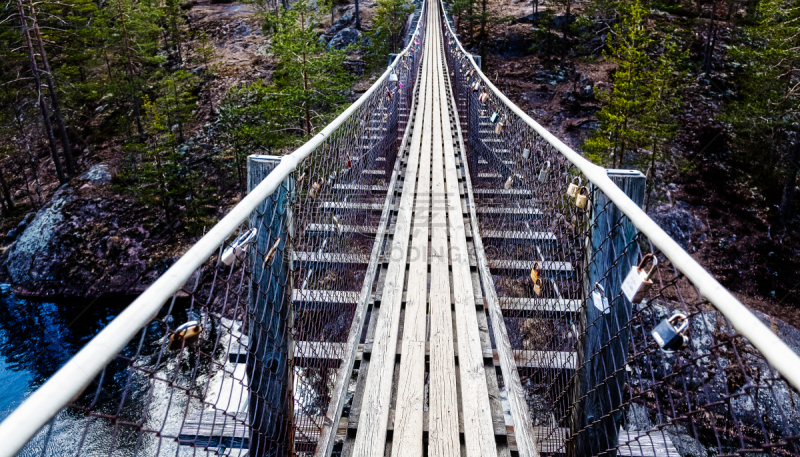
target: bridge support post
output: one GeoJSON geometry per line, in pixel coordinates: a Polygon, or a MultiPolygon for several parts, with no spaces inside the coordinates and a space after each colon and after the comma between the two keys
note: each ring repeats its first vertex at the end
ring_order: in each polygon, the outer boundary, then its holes
{"type": "MultiPolygon", "coordinates": [[[[588,298],[579,318],[578,360],[576,365],[579,369],[573,389],[573,405],[568,455],[575,457],[593,456],[616,447],[623,413],[619,408],[622,403],[627,379],[626,367],[630,333],[626,326],[632,315],[632,305],[621,293],[621,283],[631,264],[638,261],[639,245],[634,240],[638,230],[599,189],[594,188],[589,191],[592,196],[590,233],[587,245],[588,274],[584,276],[584,293],[588,298]],[[602,302],[594,304],[598,283],[602,286],[608,301],[608,306],[604,311],[602,302]]],[[[635,170],[608,170],[608,177],[641,208],[645,193],[645,175],[635,170]]],[[[606,455],[615,457],[617,453],[612,452],[606,455]]]]}
{"type": "MultiPolygon", "coordinates": [[[[258,229],[256,242],[251,245],[249,255],[250,285],[248,323],[248,339],[247,375],[249,379],[249,423],[251,427],[249,449],[252,457],[289,455],[294,441],[293,424],[292,369],[293,343],[291,339],[292,326],[290,262],[287,249],[289,237],[293,235],[292,204],[294,193],[294,179],[291,174],[274,193],[258,206],[249,219],[250,226],[258,229]],[[265,263],[265,258],[279,238],[278,248],[271,259],[265,263]]],[[[252,191],[280,162],[280,156],[250,155],[248,159],[248,191],[252,191]]]]}

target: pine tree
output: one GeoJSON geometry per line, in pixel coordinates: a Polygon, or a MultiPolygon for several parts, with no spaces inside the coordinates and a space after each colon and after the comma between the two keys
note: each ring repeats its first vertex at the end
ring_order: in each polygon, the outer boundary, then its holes
{"type": "Polygon", "coordinates": [[[345,53],[334,49],[328,51],[320,42],[314,28],[317,21],[317,15],[306,0],[299,0],[289,12],[284,10],[280,16],[273,16],[271,20],[276,30],[272,38],[272,52],[279,63],[274,76],[275,85],[284,96],[282,99],[289,110],[301,108],[303,116],[303,129],[308,137],[316,130],[316,126],[324,126],[334,108],[346,100],[345,94],[354,79],[344,68],[345,53]]]}
{"type": "Polygon", "coordinates": [[[386,52],[397,53],[402,36],[401,36],[408,14],[414,11],[414,5],[408,0],[378,0],[376,4],[377,6],[373,22],[374,30],[372,34],[372,40],[376,47],[382,51],[381,57],[385,57],[386,52]]]}
{"type": "Polygon", "coordinates": [[[601,125],[585,142],[583,147],[591,159],[602,164],[610,163],[614,168],[625,165],[626,154],[630,151],[638,151],[641,147],[646,146],[648,137],[644,124],[644,117],[647,112],[647,69],[651,61],[645,51],[652,41],[644,29],[644,18],[646,11],[637,0],[627,8],[626,14],[622,22],[614,27],[617,44],[609,33],[607,57],[617,68],[613,78],[614,86],[610,92],[599,90],[597,97],[605,106],[596,115],[601,125]]]}
{"type": "Polygon", "coordinates": [[[754,177],[768,182],[783,181],[783,190],[780,204],[780,216],[785,223],[791,219],[800,158],[800,88],[797,74],[800,61],[800,56],[797,51],[800,46],[800,3],[796,0],[761,0],[756,13],[758,20],[754,25],[745,28],[742,40],[728,50],[729,59],[742,64],[737,76],[740,98],[729,105],[722,119],[730,125],[736,142],[744,151],[742,162],[754,177]]]}

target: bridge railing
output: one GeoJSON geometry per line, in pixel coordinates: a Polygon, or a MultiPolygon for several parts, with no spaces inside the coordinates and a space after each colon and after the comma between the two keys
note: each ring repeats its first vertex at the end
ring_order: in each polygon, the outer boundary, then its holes
{"type": "Polygon", "coordinates": [[[377,254],[386,226],[399,165],[398,155],[412,104],[425,36],[425,10],[421,6],[408,44],[376,82],[353,104],[300,149],[283,157],[255,156],[249,157],[249,194],[217,224],[0,425],[1,455],[244,455],[330,454],[348,389],[368,297],[379,260],[377,254]]]}
{"type": "Polygon", "coordinates": [[[515,429],[529,427],[536,443],[517,443],[521,454],[616,455],[797,455],[800,450],[800,357],[772,331],[783,328],[768,316],[754,314],[725,289],[641,209],[646,181],[639,171],[609,170],[593,165],[538,124],[491,83],[459,41],[448,18],[443,23],[448,70],[459,116],[459,141],[468,153],[467,185],[475,198],[470,217],[480,229],[475,239],[478,262],[494,335],[507,334],[511,347],[497,347],[515,429]]]}

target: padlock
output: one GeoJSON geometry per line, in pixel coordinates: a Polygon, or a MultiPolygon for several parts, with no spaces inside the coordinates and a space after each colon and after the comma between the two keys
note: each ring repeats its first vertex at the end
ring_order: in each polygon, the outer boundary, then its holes
{"type": "Polygon", "coordinates": [[[478,81],[476,81],[474,85],[472,87],[472,92],[475,92],[479,90],[480,88],[480,82],[478,81]]]}
{"type": "Polygon", "coordinates": [[[339,220],[337,216],[333,216],[332,219],[335,225],[337,234],[340,236],[343,234],[343,230],[339,222],[339,220]]]}
{"type": "Polygon", "coordinates": [[[281,241],[281,238],[278,238],[266,255],[264,261],[262,265],[262,269],[265,269],[270,260],[273,258],[278,249],[279,245],[281,241]]]}
{"type": "Polygon", "coordinates": [[[547,161],[545,166],[543,166],[539,173],[539,178],[538,178],[540,182],[544,182],[548,179],[549,170],[551,166],[550,161],[547,161]]]}
{"type": "Polygon", "coordinates": [[[185,345],[187,346],[196,343],[199,339],[203,329],[201,325],[196,321],[189,321],[176,328],[174,333],[170,337],[168,346],[170,350],[176,350],[181,349],[185,345]]]}
{"type": "Polygon", "coordinates": [[[387,96],[389,100],[393,101],[393,96],[390,90],[387,90],[387,96]]]}
{"type": "Polygon", "coordinates": [[[531,150],[530,151],[531,146],[530,142],[523,150],[522,155],[524,159],[529,159],[531,150]]]}
{"type": "Polygon", "coordinates": [[[499,119],[499,114],[495,112],[491,115],[490,120],[492,123],[496,123],[499,119]]]}
{"type": "Polygon", "coordinates": [[[511,187],[513,183],[513,176],[509,176],[505,183],[504,188],[505,190],[509,190],[511,187]]]}
{"type": "Polygon", "coordinates": [[[610,313],[610,306],[603,287],[600,283],[596,283],[595,287],[592,292],[592,302],[595,307],[604,314],[610,313]]]}
{"type": "Polygon", "coordinates": [[[347,166],[348,168],[352,168],[351,158],[350,157],[348,153],[347,158],[347,166]]]}
{"type": "Polygon", "coordinates": [[[310,191],[309,192],[309,196],[312,198],[316,198],[320,188],[321,187],[319,183],[315,182],[314,182],[310,191]]]}
{"type": "Polygon", "coordinates": [[[684,334],[688,328],[689,322],[687,316],[681,313],[677,313],[672,316],[661,321],[651,333],[651,334],[661,349],[668,352],[683,349],[688,343],[688,337],[684,334]],[[678,327],[674,326],[680,321],[678,327]]]}
{"type": "Polygon", "coordinates": [[[328,184],[329,187],[331,187],[333,186],[335,181],[335,177],[334,174],[330,174],[332,175],[329,175],[328,184]]]}
{"type": "Polygon", "coordinates": [[[588,193],[588,189],[585,187],[581,187],[576,197],[575,206],[581,209],[587,209],[589,197],[588,193]],[[583,194],[584,190],[586,193],[585,195],[583,194]]]}
{"type": "Polygon", "coordinates": [[[478,98],[480,102],[485,103],[487,102],[489,97],[488,93],[484,92],[480,94],[478,98]]]}
{"type": "Polygon", "coordinates": [[[542,290],[542,280],[537,278],[536,283],[535,281],[534,286],[533,288],[534,292],[537,296],[541,296],[542,290]]]}
{"type": "MultiPolygon", "coordinates": [[[[398,81],[398,77],[396,73],[392,72],[389,76],[389,82],[396,82],[398,81]]],[[[391,71],[391,66],[389,68],[391,71]]]]}
{"type": "Polygon", "coordinates": [[[242,256],[247,245],[255,240],[257,232],[257,228],[252,228],[240,234],[222,254],[219,261],[226,265],[231,265],[235,260],[237,258],[242,256]]]}
{"type": "Polygon", "coordinates": [[[652,254],[646,254],[642,259],[638,266],[632,267],[622,284],[621,288],[626,297],[631,303],[636,304],[641,302],[653,285],[653,281],[649,278],[657,265],[657,258],[652,254]],[[647,272],[644,271],[644,266],[648,260],[652,260],[652,268],[647,272]]]}
{"type": "Polygon", "coordinates": [[[501,134],[504,128],[505,124],[505,122],[503,121],[501,121],[496,124],[495,131],[496,134],[499,135],[501,134]]]}
{"type": "Polygon", "coordinates": [[[541,268],[541,264],[537,261],[534,265],[531,271],[530,276],[534,284],[536,283],[539,278],[541,268]]]}
{"type": "Polygon", "coordinates": [[[580,177],[575,177],[569,185],[567,191],[567,195],[572,198],[576,198],[580,189],[582,181],[580,177]],[[577,179],[578,183],[576,185],[575,182],[577,179]]]}

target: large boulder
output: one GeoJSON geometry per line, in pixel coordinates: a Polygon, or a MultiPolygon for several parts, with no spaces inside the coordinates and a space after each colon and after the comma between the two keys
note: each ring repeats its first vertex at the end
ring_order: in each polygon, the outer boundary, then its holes
{"type": "Polygon", "coordinates": [[[358,30],[347,27],[338,32],[328,43],[328,49],[334,49],[341,50],[353,44],[359,43],[361,41],[363,34],[358,30]]]}
{"type": "Polygon", "coordinates": [[[684,249],[687,249],[691,241],[691,237],[695,232],[703,229],[703,223],[689,211],[690,207],[684,202],[678,202],[673,206],[666,205],[657,208],[651,216],[654,221],[673,239],[684,249]]]}
{"type": "Polygon", "coordinates": [[[38,257],[46,254],[48,250],[48,243],[55,233],[57,228],[64,220],[62,212],[65,205],[74,199],[71,186],[65,185],[55,193],[49,205],[42,209],[33,220],[18,237],[10,249],[4,265],[13,283],[18,284],[29,284],[35,281],[47,280],[48,278],[31,277],[34,261],[38,257]]]}
{"type": "Polygon", "coordinates": [[[348,13],[341,16],[334,25],[331,29],[329,29],[327,33],[330,35],[336,34],[343,29],[351,25],[354,21],[354,13],[348,13]]]}

